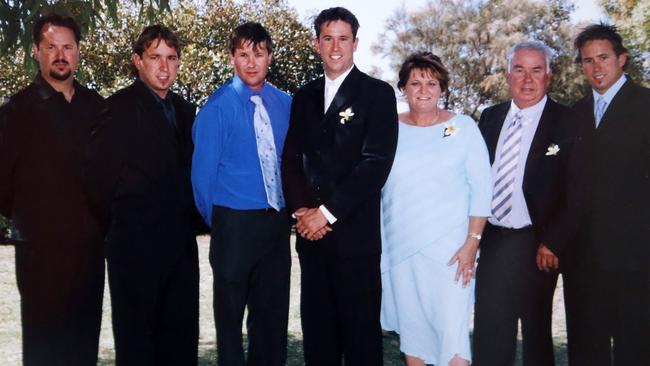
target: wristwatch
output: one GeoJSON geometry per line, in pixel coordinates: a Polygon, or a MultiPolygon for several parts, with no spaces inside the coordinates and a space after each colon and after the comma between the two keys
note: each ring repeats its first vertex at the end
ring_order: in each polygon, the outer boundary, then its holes
{"type": "Polygon", "coordinates": [[[476,239],[480,241],[482,237],[482,235],[478,233],[470,232],[468,235],[468,236],[476,239]]]}

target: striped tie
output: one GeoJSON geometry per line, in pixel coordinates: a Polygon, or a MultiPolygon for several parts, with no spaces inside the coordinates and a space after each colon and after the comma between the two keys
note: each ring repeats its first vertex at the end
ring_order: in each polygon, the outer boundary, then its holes
{"type": "Polygon", "coordinates": [[[499,163],[497,170],[492,203],[492,214],[500,223],[508,216],[512,209],[512,197],[515,179],[517,174],[517,169],[519,157],[521,138],[522,140],[522,115],[520,111],[515,114],[513,120],[508,129],[508,134],[503,143],[499,163]]]}

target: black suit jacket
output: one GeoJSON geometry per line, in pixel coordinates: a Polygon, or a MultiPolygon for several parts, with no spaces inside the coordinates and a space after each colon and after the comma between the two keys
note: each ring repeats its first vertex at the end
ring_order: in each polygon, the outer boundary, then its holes
{"type": "Polygon", "coordinates": [[[571,167],[574,183],[570,194],[572,225],[573,231],[578,232],[580,241],[570,240],[562,244],[572,246],[580,245],[578,250],[593,257],[598,267],[610,271],[632,271],[649,273],[650,253],[650,119],[647,114],[650,103],[650,89],[644,88],[627,81],[612,100],[601,120],[599,127],[595,128],[593,96],[591,92],[573,107],[579,117],[580,130],[571,167]]]}
{"type": "MultiPolygon", "coordinates": [[[[558,256],[557,249],[551,246],[556,243],[555,236],[564,236],[564,227],[561,223],[565,214],[567,169],[575,135],[575,122],[572,121],[570,109],[555,102],[548,98],[532,141],[525,166],[522,188],[535,233],[539,242],[545,244],[558,256]],[[559,152],[555,155],[546,155],[549,147],[554,144],[559,146],[559,152]]],[[[487,145],[490,157],[490,164],[494,163],[498,139],[510,106],[510,102],[506,102],[485,109],[481,115],[479,126],[487,145]]]]}
{"type": "Polygon", "coordinates": [[[282,167],[283,188],[288,208],[293,211],[302,207],[317,207],[322,204],[337,218],[332,231],[314,245],[298,237],[297,244],[298,251],[313,249],[316,245],[337,255],[347,257],[378,255],[381,251],[380,226],[380,192],[390,170],[394,156],[397,142],[397,120],[396,103],[393,89],[386,83],[368,76],[355,67],[344,80],[326,113],[324,115],[324,77],[316,79],[300,89],[293,98],[290,124],[283,152],[282,167]],[[342,124],[339,113],[349,108],[355,115],[342,124]]]}
{"type": "Polygon", "coordinates": [[[193,147],[191,137],[191,131],[196,107],[170,91],[176,115],[176,130],[167,122],[161,104],[143,82],[137,80],[132,85],[117,92],[108,99],[100,123],[91,138],[85,172],[87,190],[93,210],[102,223],[107,235],[107,256],[127,256],[142,253],[147,253],[174,258],[184,246],[194,242],[194,224],[197,219],[190,180],[190,169],[193,147]]]}

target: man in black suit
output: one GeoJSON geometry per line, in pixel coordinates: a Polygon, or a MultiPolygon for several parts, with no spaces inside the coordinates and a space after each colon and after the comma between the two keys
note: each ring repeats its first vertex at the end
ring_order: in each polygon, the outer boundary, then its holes
{"type": "Polygon", "coordinates": [[[196,107],[168,89],[174,82],[180,61],[181,46],[175,34],[164,26],[154,25],[144,29],[134,45],[133,61],[139,75],[133,84],[108,98],[105,113],[91,140],[86,173],[89,195],[95,211],[107,232],[106,247],[117,365],[193,365],[197,364],[199,271],[194,225],[197,214],[194,206],[190,176],[192,150],[191,131],[196,107]]]}
{"type": "Polygon", "coordinates": [[[12,97],[10,101],[0,109],[0,214],[12,219],[22,238],[16,245],[16,279],[21,298],[23,365],[55,365],[68,366],[96,364],[102,311],[102,298],[104,286],[104,260],[101,249],[101,235],[83,194],[82,175],[83,150],[102,102],[100,95],[80,85],[73,78],[79,64],[80,29],[72,17],[56,14],[48,14],[37,20],[33,29],[33,51],[40,70],[31,84],[12,97]]]}
{"type": "Polygon", "coordinates": [[[343,358],[346,365],[382,365],[382,344],[379,318],[381,290],[380,277],[380,191],[391,168],[397,141],[397,116],[394,92],[389,85],[366,75],[354,67],[353,56],[358,40],[356,36],[359,25],[355,16],[346,9],[338,7],[323,10],[314,21],[316,36],[314,44],[323,61],[325,76],[312,81],[297,92],[293,100],[289,129],[283,153],[282,176],[287,205],[297,218],[296,230],[301,234],[296,243],[301,265],[301,310],[306,365],[340,365],[343,358]]]}
{"type": "Polygon", "coordinates": [[[584,75],[593,90],[573,107],[579,118],[580,130],[571,161],[571,184],[569,192],[570,211],[567,216],[572,218],[571,235],[555,242],[551,249],[560,256],[564,269],[569,357],[571,366],[591,365],[650,365],[650,267],[650,122],[646,114],[650,103],[650,90],[634,84],[623,72],[629,58],[615,27],[599,24],[587,27],[576,37],[575,46],[584,75]]]}
{"type": "Polygon", "coordinates": [[[545,244],[554,233],[559,213],[565,205],[565,180],[567,163],[574,133],[566,118],[567,108],[556,103],[546,95],[551,79],[550,63],[554,52],[541,42],[527,41],[516,45],[509,51],[507,81],[513,100],[488,108],[482,113],[479,126],[488,146],[494,181],[492,208],[493,212],[484,232],[477,271],[474,335],[474,366],[514,365],[518,319],[522,324],[524,365],[554,365],[554,360],[551,327],[552,300],[557,278],[558,259],[545,244]]]}

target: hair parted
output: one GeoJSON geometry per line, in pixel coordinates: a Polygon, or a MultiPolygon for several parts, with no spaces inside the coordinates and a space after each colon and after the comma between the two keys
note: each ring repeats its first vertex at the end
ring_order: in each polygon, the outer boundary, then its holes
{"type": "Polygon", "coordinates": [[[351,26],[353,37],[356,38],[359,27],[360,26],[358,20],[354,14],[347,9],[342,7],[333,7],[324,10],[320,12],[314,21],[314,28],[317,39],[320,35],[322,26],[327,24],[333,21],[342,21],[349,24],[351,26]]]}
{"type": "Polygon", "coordinates": [[[241,47],[247,42],[251,42],[254,48],[258,48],[263,44],[266,49],[269,53],[273,53],[274,45],[271,37],[267,30],[259,23],[255,22],[247,22],[240,25],[233,30],[229,37],[229,49],[231,54],[234,54],[235,50],[241,47]]]}
{"type": "Polygon", "coordinates": [[[182,46],[179,39],[173,31],[165,26],[160,24],[147,26],[138,37],[133,46],[133,52],[141,57],[146,49],[148,49],[155,41],[164,41],[167,46],[175,49],[179,58],[181,55],[181,50],[182,46]]]}
{"type": "Polygon", "coordinates": [[[523,50],[530,50],[540,52],[544,57],[546,64],[546,71],[547,73],[551,72],[551,65],[553,58],[555,55],[555,51],[544,43],[544,42],[536,40],[528,40],[516,44],[509,49],[507,55],[507,71],[510,72],[512,67],[512,62],[514,58],[516,52],[523,50]]]}
{"type": "Polygon", "coordinates": [[[443,64],[440,58],[432,53],[427,51],[412,54],[407,57],[402,65],[398,74],[399,80],[397,85],[399,90],[403,90],[407,83],[413,70],[418,70],[430,73],[435,78],[439,81],[442,93],[447,92],[450,80],[448,71],[443,64]]]}

